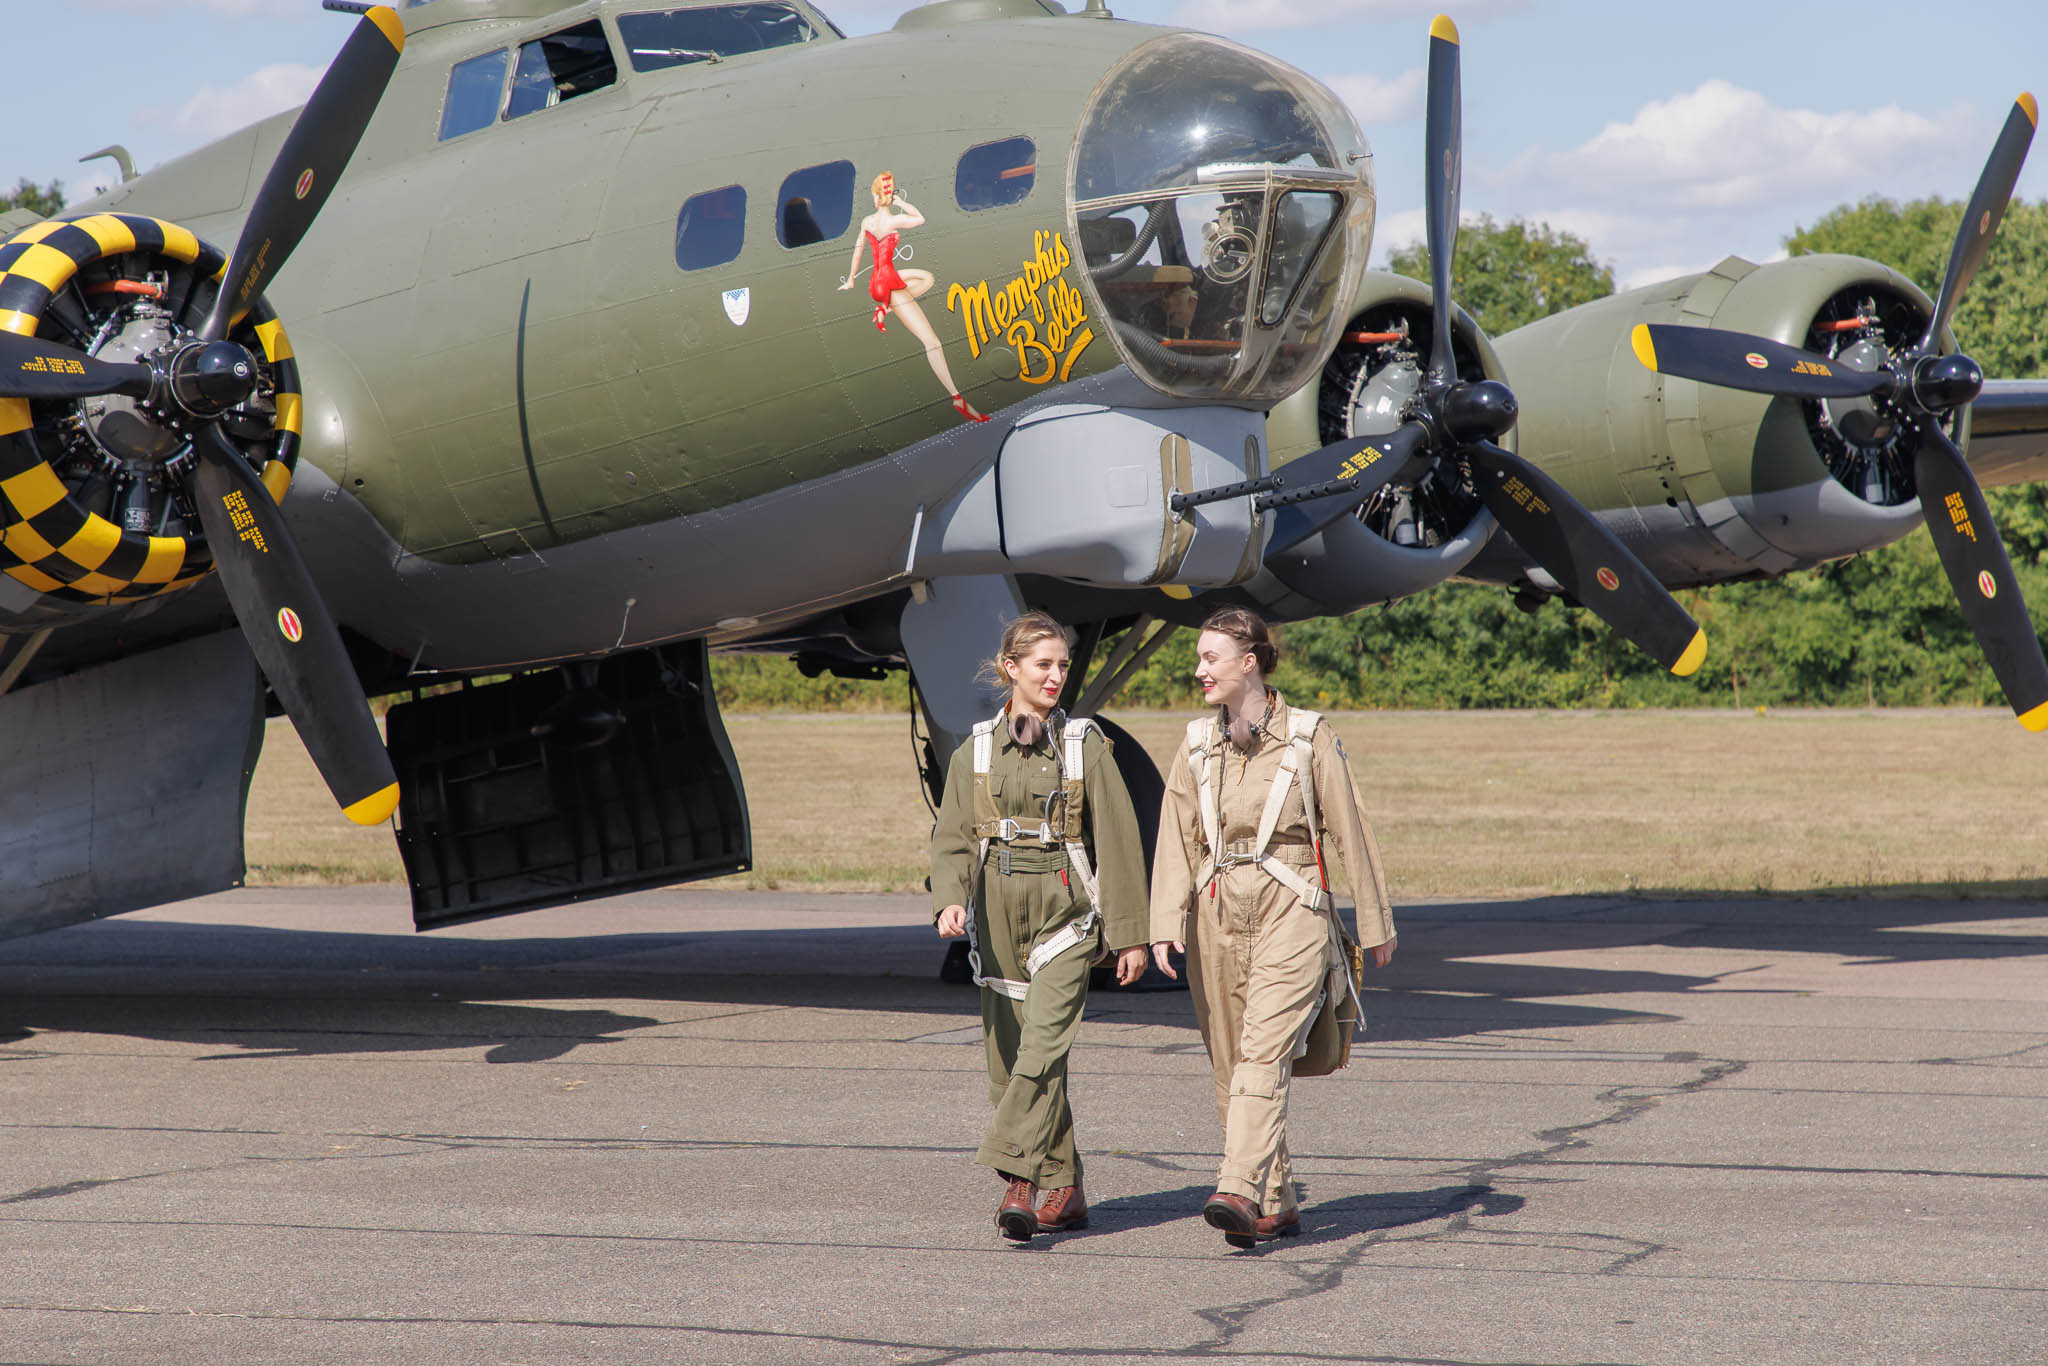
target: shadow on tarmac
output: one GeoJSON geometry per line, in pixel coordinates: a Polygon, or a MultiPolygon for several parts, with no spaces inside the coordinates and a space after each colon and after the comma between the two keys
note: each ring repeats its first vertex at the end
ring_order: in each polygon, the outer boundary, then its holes
{"type": "MultiPolygon", "coordinates": [[[[0,1042],[18,1044],[50,1029],[222,1044],[221,1058],[316,1056],[341,1052],[431,1050],[489,1041],[491,1062],[544,1062],[660,1022],[630,1007],[677,1003],[874,1011],[973,1019],[973,992],[937,981],[939,945],[924,927],[766,928],[511,939],[352,933],[115,918],[10,942],[0,949],[0,1042]],[[623,1009],[588,1009],[590,1000],[622,1002],[623,1009]]],[[[1970,923],[2035,916],[2033,904],[1987,900],[1937,902],[1752,896],[1711,900],[1580,898],[1437,904],[1403,908],[1401,951],[1391,967],[1367,972],[1368,1040],[1410,1043],[1490,1031],[1583,1027],[1672,1017],[1559,1000],[1584,995],[1683,993],[1716,982],[1716,977],[1491,958],[1634,945],[1827,953],[1866,963],[1988,959],[2048,952],[2048,934],[1972,932],[1970,923]]],[[[1192,1027],[1191,1010],[1181,994],[1108,991],[1090,1002],[1091,1018],[1192,1027]]]]}
{"type": "MultiPolygon", "coordinates": [[[[1301,1233],[1263,1246],[1283,1247],[1312,1245],[1444,1220],[1467,1212],[1488,1216],[1515,1213],[1527,1202],[1522,1196],[1498,1192],[1489,1186],[1465,1184],[1408,1192],[1395,1191],[1361,1194],[1323,1203],[1315,1202],[1306,1182],[1302,1182],[1301,1233]]],[[[1212,1182],[1097,1201],[1090,1206],[1091,1226],[1130,1230],[1201,1220],[1203,1205],[1215,1188],[1212,1182]]]]}

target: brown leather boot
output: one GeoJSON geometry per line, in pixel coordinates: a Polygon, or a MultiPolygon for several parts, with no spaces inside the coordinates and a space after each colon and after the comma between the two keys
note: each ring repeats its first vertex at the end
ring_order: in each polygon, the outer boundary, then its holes
{"type": "Polygon", "coordinates": [[[1026,1242],[1039,1231],[1034,1205],[1038,1190],[1033,1182],[1010,1176],[1005,1196],[996,1213],[996,1222],[1002,1236],[1013,1241],[1026,1242]]]}
{"type": "Polygon", "coordinates": [[[1250,1200],[1240,1195],[1218,1191],[1209,1198],[1202,1213],[1206,1222],[1224,1233],[1228,1242],[1234,1246],[1251,1246],[1255,1239],[1259,1215],[1257,1206],[1250,1200]]]}
{"type": "Polygon", "coordinates": [[[1082,1186],[1078,1183],[1072,1186],[1050,1189],[1036,1212],[1037,1227],[1042,1232],[1056,1232],[1087,1227],[1088,1208],[1082,1186]]]}
{"type": "Polygon", "coordinates": [[[1300,1229],[1300,1216],[1298,1208],[1284,1210],[1272,1216],[1260,1216],[1256,1221],[1254,1236],[1255,1241],[1268,1241],[1276,1238],[1299,1235],[1300,1229]]]}

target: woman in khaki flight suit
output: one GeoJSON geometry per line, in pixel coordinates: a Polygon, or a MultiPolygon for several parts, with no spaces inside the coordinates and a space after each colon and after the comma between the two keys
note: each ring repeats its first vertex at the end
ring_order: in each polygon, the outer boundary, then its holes
{"type": "Polygon", "coordinates": [[[1009,690],[1003,709],[953,754],[932,839],[932,889],[937,931],[948,938],[970,933],[979,983],[991,1102],[996,1108],[975,1160],[1006,1178],[996,1225],[1012,1241],[1086,1225],[1087,1209],[1066,1086],[1066,1058],[1080,1024],[1091,964],[1114,951],[1119,983],[1135,982],[1145,971],[1146,901],[1142,847],[1133,806],[1102,732],[1091,724],[1073,732],[1056,704],[1069,670],[1069,644],[1063,628],[1045,613],[1030,613],[1007,624],[998,656],[983,671],[1009,690]]]}
{"type": "MultiPolygon", "coordinates": [[[[1196,678],[1218,713],[1205,732],[1191,727],[1216,804],[1218,856],[1204,832],[1200,775],[1190,761],[1190,744],[1179,748],[1167,783],[1152,878],[1151,933],[1155,962],[1174,977],[1167,952],[1184,952],[1197,1018],[1211,1061],[1225,1147],[1217,1187],[1205,1206],[1204,1218],[1237,1247],[1299,1232],[1299,1215],[1285,1135],[1285,1115],[1294,1059],[1301,1055],[1338,948],[1322,850],[1315,842],[1299,781],[1286,775],[1293,712],[1264,679],[1278,658],[1265,623],[1250,611],[1231,607],[1210,615],[1198,639],[1196,678]],[[1255,846],[1275,778],[1291,784],[1265,848],[1255,846]]],[[[1359,939],[1382,968],[1392,959],[1397,942],[1376,843],[1366,824],[1345,754],[1326,720],[1313,728],[1309,765],[1319,833],[1342,861],[1356,901],[1359,939]]]]}

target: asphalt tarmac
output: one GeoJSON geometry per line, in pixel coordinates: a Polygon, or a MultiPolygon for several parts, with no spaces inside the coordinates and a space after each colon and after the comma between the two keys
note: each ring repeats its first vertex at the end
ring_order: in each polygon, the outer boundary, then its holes
{"type": "Polygon", "coordinates": [[[1093,1225],[1015,1247],[992,1227],[999,1179],[969,1163],[987,1108],[974,992],[935,981],[939,951],[918,898],[667,891],[414,936],[398,889],[238,892],[0,945],[0,1361],[48,1363],[504,1363],[1519,1362],[2041,1362],[2048,1341],[2048,910],[2001,901],[1568,899],[1403,906],[1398,960],[1371,980],[1369,1033],[1344,1074],[1296,1083],[1289,1133],[1306,1194],[1302,1237],[1235,1252],[1199,1219],[1220,1148],[1207,1069],[1184,992],[1097,993],[1071,1062],[1093,1225]]]}

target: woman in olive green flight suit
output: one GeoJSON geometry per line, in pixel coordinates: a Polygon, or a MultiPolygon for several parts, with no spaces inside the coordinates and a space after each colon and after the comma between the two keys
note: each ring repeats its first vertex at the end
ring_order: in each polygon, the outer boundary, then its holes
{"type": "Polygon", "coordinates": [[[995,1219],[1004,1236],[1016,1240],[1086,1225],[1087,1209],[1066,1086],[1066,1058],[1080,1024],[1091,964],[1114,952],[1119,982],[1132,983],[1145,973],[1148,912],[1142,848],[1134,810],[1105,736],[1090,723],[1074,731],[1056,704],[1066,680],[1070,651],[1063,627],[1041,612],[1011,621],[988,672],[1009,691],[1003,710],[954,753],[932,839],[932,886],[937,930],[946,938],[968,933],[975,948],[993,1116],[975,1159],[1008,1182],[995,1219]]]}

